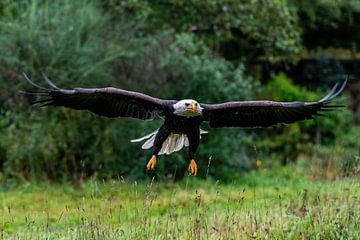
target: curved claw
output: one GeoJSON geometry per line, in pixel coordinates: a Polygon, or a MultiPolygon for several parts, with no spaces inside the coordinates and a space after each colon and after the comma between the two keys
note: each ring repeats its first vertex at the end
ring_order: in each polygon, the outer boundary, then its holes
{"type": "Polygon", "coordinates": [[[188,171],[189,171],[191,175],[196,176],[197,174],[197,165],[194,159],[193,158],[190,162],[188,169],[188,171]]]}
{"type": "Polygon", "coordinates": [[[153,155],[149,161],[147,165],[147,170],[149,171],[154,170],[156,165],[157,161],[156,155],[153,155]]]}

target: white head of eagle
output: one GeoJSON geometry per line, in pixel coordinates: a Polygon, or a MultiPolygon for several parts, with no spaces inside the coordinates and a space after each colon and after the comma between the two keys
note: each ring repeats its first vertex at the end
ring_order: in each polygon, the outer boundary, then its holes
{"type": "Polygon", "coordinates": [[[188,117],[202,116],[202,110],[203,109],[198,102],[192,99],[183,99],[185,100],[181,100],[174,104],[173,105],[174,111],[173,113],[179,116],[188,117]]]}

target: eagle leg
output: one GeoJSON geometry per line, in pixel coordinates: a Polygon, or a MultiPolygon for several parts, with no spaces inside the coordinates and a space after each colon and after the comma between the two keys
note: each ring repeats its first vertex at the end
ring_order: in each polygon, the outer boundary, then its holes
{"type": "Polygon", "coordinates": [[[157,156],[160,151],[165,140],[166,140],[170,133],[165,127],[166,126],[162,125],[157,132],[154,140],[153,147],[152,156],[147,165],[147,171],[154,170],[155,167],[157,162],[157,156]]]}
{"type": "Polygon", "coordinates": [[[188,169],[188,171],[189,171],[191,175],[196,176],[197,174],[197,165],[194,159],[193,158],[190,162],[188,169]]]}
{"type": "Polygon", "coordinates": [[[153,170],[154,170],[155,166],[156,166],[157,160],[156,155],[152,155],[152,156],[147,165],[147,169],[148,171],[153,170]]]}
{"type": "Polygon", "coordinates": [[[192,176],[196,176],[197,174],[197,165],[195,161],[196,152],[200,142],[200,130],[199,128],[195,128],[195,129],[187,134],[187,135],[189,142],[189,159],[191,159],[190,162],[188,169],[188,170],[192,176]]]}

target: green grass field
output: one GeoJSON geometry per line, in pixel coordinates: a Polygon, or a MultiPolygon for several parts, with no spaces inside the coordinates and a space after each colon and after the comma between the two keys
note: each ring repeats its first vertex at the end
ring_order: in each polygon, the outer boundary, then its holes
{"type": "Polygon", "coordinates": [[[360,239],[360,179],[350,178],[333,181],[310,181],[290,167],[277,171],[258,171],[244,175],[242,179],[226,184],[212,180],[202,181],[189,177],[179,183],[159,183],[155,181],[145,183],[127,182],[126,179],[106,182],[88,181],[80,189],[75,189],[70,186],[50,184],[23,184],[14,189],[2,188],[0,194],[0,237],[18,239],[360,239]]]}

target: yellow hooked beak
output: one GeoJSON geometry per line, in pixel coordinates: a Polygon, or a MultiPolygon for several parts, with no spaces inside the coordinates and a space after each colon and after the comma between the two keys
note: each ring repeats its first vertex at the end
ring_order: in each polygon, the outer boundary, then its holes
{"type": "Polygon", "coordinates": [[[188,105],[188,110],[189,110],[193,113],[197,112],[196,111],[196,107],[197,109],[196,104],[197,103],[190,103],[189,107],[188,105]]]}

